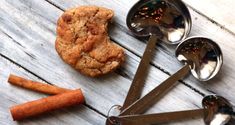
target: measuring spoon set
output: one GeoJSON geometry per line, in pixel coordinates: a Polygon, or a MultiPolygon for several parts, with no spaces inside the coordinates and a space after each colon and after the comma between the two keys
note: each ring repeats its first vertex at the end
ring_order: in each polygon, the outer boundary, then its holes
{"type": "Polygon", "coordinates": [[[126,22],[128,27],[133,34],[139,37],[149,37],[145,50],[125,100],[123,106],[116,106],[119,108],[112,107],[111,110],[115,109],[119,111],[118,115],[114,116],[107,116],[106,125],[142,125],[166,123],[199,116],[204,117],[204,121],[206,125],[224,125],[231,122],[231,120],[235,115],[232,106],[227,99],[217,95],[208,95],[203,98],[202,103],[203,109],[190,110],[170,112],[151,114],[139,114],[144,112],[162,97],[174,86],[178,83],[177,81],[186,76],[190,71],[193,76],[200,81],[207,81],[214,77],[219,71],[223,62],[222,53],[220,47],[211,39],[204,37],[187,37],[190,32],[192,24],[191,17],[189,11],[185,5],[181,0],[140,0],[129,11],[126,22]],[[175,54],[176,57],[179,61],[184,63],[184,66],[174,74],[160,84],[147,94],[141,98],[141,91],[144,85],[146,76],[147,76],[148,67],[155,49],[156,43],[161,41],[170,44],[179,44],[176,49],[175,54]]]}

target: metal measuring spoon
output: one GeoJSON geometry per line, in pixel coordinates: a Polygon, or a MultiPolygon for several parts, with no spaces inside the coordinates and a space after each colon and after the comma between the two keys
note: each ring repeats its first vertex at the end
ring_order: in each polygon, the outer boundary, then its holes
{"type": "Polygon", "coordinates": [[[141,94],[141,90],[145,82],[145,78],[147,74],[147,68],[149,64],[155,48],[157,41],[163,41],[169,44],[178,44],[182,40],[186,38],[190,31],[191,27],[191,17],[189,12],[187,8],[181,0],[141,0],[134,5],[130,10],[127,16],[126,22],[128,27],[133,34],[140,37],[145,37],[150,36],[149,40],[146,47],[142,58],[137,70],[126,98],[121,110],[125,109],[127,107],[134,102],[139,98],[141,94]]]}
{"type": "Polygon", "coordinates": [[[226,125],[224,124],[229,123],[234,115],[233,108],[229,101],[226,99],[220,96],[214,95],[210,95],[205,97],[204,98],[202,102],[203,106],[205,110],[204,120],[206,125],[226,125]]]}
{"type": "Polygon", "coordinates": [[[222,57],[222,53],[219,47],[216,43],[209,39],[204,37],[192,37],[179,44],[179,45],[176,50],[176,56],[179,61],[184,62],[190,66],[191,72],[195,78],[196,78],[201,81],[207,81],[212,78],[217,74],[221,67],[223,62],[222,57]]]}
{"type": "Polygon", "coordinates": [[[204,115],[204,121],[206,125],[227,125],[228,122],[229,124],[231,120],[234,115],[234,112],[232,106],[227,99],[224,98],[220,96],[214,95],[209,95],[204,97],[202,101],[203,109],[190,110],[180,111],[161,113],[156,114],[138,115],[134,115],[120,116],[114,117],[116,116],[110,117],[111,118],[107,121],[106,125],[122,125],[126,124],[130,125],[134,125],[136,124],[141,125],[156,124],[173,122],[188,119],[194,117],[203,117],[204,115]]]}
{"type": "Polygon", "coordinates": [[[122,111],[120,115],[126,115],[138,113],[141,113],[147,109],[162,97],[168,91],[175,85],[179,82],[176,82],[188,74],[191,69],[192,74],[195,75],[198,80],[202,80],[205,81],[210,79],[217,74],[222,65],[223,60],[222,59],[222,53],[218,45],[210,39],[202,37],[192,37],[185,40],[180,44],[178,46],[176,49],[176,55],[177,59],[186,63],[186,65],[182,67],[182,68],[151,91],[142,98],[138,100],[122,111]],[[200,69],[199,71],[196,69],[200,69]]]}

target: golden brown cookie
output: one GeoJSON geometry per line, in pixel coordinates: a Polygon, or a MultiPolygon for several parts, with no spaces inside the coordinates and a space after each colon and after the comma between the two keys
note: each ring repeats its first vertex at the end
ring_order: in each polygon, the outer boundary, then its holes
{"type": "Polygon", "coordinates": [[[96,76],[108,73],[112,71],[118,67],[124,60],[124,52],[122,48],[111,41],[109,37],[107,32],[108,30],[107,26],[109,21],[110,21],[114,14],[112,10],[101,7],[91,6],[80,6],[82,7],[74,8],[70,9],[64,12],[58,20],[57,25],[57,36],[55,46],[58,53],[64,61],[82,73],[91,76],[96,76]]]}

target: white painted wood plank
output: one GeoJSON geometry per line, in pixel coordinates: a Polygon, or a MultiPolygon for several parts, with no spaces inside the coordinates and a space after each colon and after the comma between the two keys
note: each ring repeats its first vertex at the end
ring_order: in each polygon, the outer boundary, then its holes
{"type": "MultiPolygon", "coordinates": [[[[115,104],[121,104],[123,101],[124,97],[125,97],[123,93],[127,94],[126,93],[127,89],[127,83],[124,82],[126,81],[120,80],[119,83],[114,83],[117,84],[122,84],[120,85],[116,85],[112,84],[113,80],[108,81],[105,77],[105,81],[97,79],[92,83],[90,84],[104,84],[100,86],[100,88],[99,93],[93,94],[89,91],[93,91],[93,89],[97,89],[99,88],[93,86],[94,88],[92,89],[88,88],[86,98],[91,99],[95,102],[92,102],[88,100],[87,99],[87,103],[92,105],[93,107],[99,107],[97,108],[97,109],[103,113],[106,113],[110,106],[114,105],[115,104]],[[103,109],[98,108],[102,105],[103,109]],[[106,94],[108,92],[106,91],[111,91],[110,93],[106,94]],[[104,96],[103,99],[99,96],[104,96]],[[109,85],[106,84],[111,84],[109,85]]],[[[200,102],[202,98],[200,95],[194,95],[195,93],[190,89],[181,84],[175,88],[161,100],[155,105],[154,105],[148,113],[158,112],[175,111],[179,110],[192,109],[201,108],[200,103],[200,102]]],[[[154,69],[156,68],[151,68],[151,76],[152,78],[148,83],[145,88],[143,93],[145,94],[149,91],[154,87],[156,86],[168,76],[164,74],[163,75],[161,71],[154,69]],[[158,77],[156,77],[156,74],[158,74],[158,77]]],[[[172,124],[173,125],[181,125],[183,122],[185,125],[202,124],[202,119],[191,119],[191,120],[179,122],[172,124]]],[[[67,78],[67,76],[63,77],[65,76],[63,74],[59,75],[54,75],[53,72],[49,72],[44,69],[43,70],[47,73],[52,73],[54,77],[53,78],[49,76],[45,79],[51,82],[58,82],[58,80],[55,80],[55,77],[59,77],[67,78]]],[[[66,80],[61,80],[60,84],[55,84],[57,85],[64,86],[68,86],[63,84],[63,82],[71,83],[73,85],[77,83],[74,83],[73,79],[68,79],[66,80]]],[[[49,117],[49,119],[46,118],[48,123],[52,124],[57,123],[57,117],[53,119],[52,117],[52,120],[49,116],[45,116],[45,117],[49,117]]],[[[94,118],[95,121],[94,124],[102,124],[106,121],[103,119],[94,118]],[[98,122],[101,121],[101,123],[98,122]]],[[[26,122],[22,122],[22,124],[30,124],[34,123],[34,118],[33,121],[29,120],[25,123],[26,122]]],[[[23,93],[18,96],[22,96],[24,94],[29,95],[31,98],[33,92],[28,93],[22,92],[23,93]]],[[[77,118],[73,116],[68,116],[72,119],[78,119],[77,123],[80,119],[77,118]]],[[[76,75],[77,79],[83,79],[80,75],[76,75]]],[[[35,119],[35,122],[40,121],[45,118],[35,119]]],[[[21,74],[16,71],[11,71],[12,74],[12,72],[20,75],[21,74]]],[[[93,117],[88,114],[85,116],[89,118],[93,117]]],[[[137,64],[136,60],[131,64],[137,64]]],[[[116,77],[120,77],[115,74],[113,74],[115,78],[116,77]]],[[[4,122],[10,122],[9,118],[4,122]]],[[[18,97],[13,97],[11,98],[15,98],[22,99],[21,98],[17,96],[18,97]]],[[[0,35],[0,37],[5,39],[3,35],[0,35]]],[[[86,81],[85,85],[91,83],[86,81]]],[[[2,112],[7,115],[6,110],[2,112]]],[[[9,97],[6,97],[6,100],[9,101],[9,97]]],[[[26,61],[31,59],[28,57],[30,59],[24,58],[26,61]]],[[[2,78],[7,79],[7,75],[2,78]]],[[[5,90],[9,90],[9,88],[4,88],[5,90]]],[[[32,68],[34,72],[35,70],[33,67],[29,67],[32,68]]],[[[23,53],[16,52],[21,55],[23,53]]],[[[13,67],[11,66],[3,66],[6,67],[13,67]]],[[[10,42],[5,40],[4,40],[6,42],[10,42]]],[[[38,69],[37,72],[38,71],[42,69],[38,69]]],[[[80,113],[79,111],[75,113],[80,113]]],[[[3,92],[6,93],[10,93],[8,92],[3,92]]],[[[6,109],[4,106],[2,107],[6,109]]],[[[68,112],[70,113],[70,109],[68,112]]],[[[66,118],[62,118],[60,119],[64,119],[66,118]]],[[[22,57],[19,58],[22,59],[22,57]]],[[[16,61],[19,62],[21,61],[16,61]]],[[[64,124],[66,123],[61,123],[64,124]]]]}
{"type": "MultiPolygon", "coordinates": [[[[221,31],[221,29],[218,27],[210,23],[210,21],[206,20],[203,17],[201,18],[197,18],[200,17],[200,15],[196,16],[198,15],[196,13],[192,11],[192,13],[195,13],[194,17],[198,17],[196,18],[198,19],[195,18],[194,21],[198,22],[195,24],[194,25],[192,34],[198,34],[196,35],[203,34],[207,34],[211,36],[217,36],[215,37],[220,39],[218,40],[222,40],[221,43],[222,45],[222,42],[228,42],[228,44],[230,40],[233,40],[232,34],[228,35],[230,33],[225,32],[222,30],[222,35],[219,35],[221,31]],[[224,36],[228,37],[228,39],[224,40],[224,36]],[[205,24],[207,24],[206,26],[205,28],[205,24]],[[213,34],[216,33],[216,35],[213,34]],[[201,23],[202,22],[204,23],[201,23]],[[208,28],[209,27],[211,28],[208,28]]],[[[226,74],[228,78],[229,79],[225,79],[230,83],[228,83],[229,85],[223,83],[226,83],[226,81],[222,81],[221,84],[215,84],[220,82],[218,80],[214,80],[217,81],[212,85],[216,85],[216,87],[212,88],[211,85],[211,83],[209,87],[213,89],[210,90],[215,91],[220,94],[220,93],[224,93],[225,96],[229,96],[227,94],[227,89],[231,93],[233,92],[233,89],[229,89],[231,86],[231,81],[235,78],[232,78],[232,67],[228,67],[224,70],[227,72],[226,74]],[[226,90],[224,90],[224,87],[226,87],[226,90]],[[215,90],[216,89],[218,90],[215,90]]],[[[175,62],[174,61],[173,57],[163,61],[167,62],[168,61],[172,63],[170,63],[179,67],[180,65],[175,62]],[[173,62],[171,62],[171,60],[172,59],[173,62]]],[[[117,42],[124,42],[128,40],[123,40],[118,39],[118,37],[113,37],[115,38],[117,42]]],[[[141,54],[142,49],[143,51],[143,46],[141,46],[145,44],[138,44],[140,45],[139,49],[140,48],[139,54],[141,54]]],[[[222,80],[220,79],[224,80],[224,75],[220,75],[217,79],[222,80]]],[[[131,39],[130,41],[136,42],[136,41],[134,38],[129,38],[128,41],[128,43],[129,41],[129,39],[131,39]]],[[[226,52],[229,57],[228,52],[232,52],[234,51],[229,51],[234,49],[230,47],[230,50],[226,52]]],[[[128,47],[133,48],[136,47],[133,45],[128,47]]],[[[117,33],[121,32],[119,30],[117,31],[116,29],[116,33],[117,33]]],[[[122,34],[114,34],[117,35],[122,36],[123,32],[122,34]]],[[[226,57],[228,62],[229,60],[231,60],[226,57]]],[[[129,37],[124,37],[125,39],[129,37]]],[[[143,43],[139,41],[138,41],[137,42],[143,43]]],[[[226,46],[223,48],[226,49],[226,46]]],[[[176,71],[178,69],[176,68],[175,68],[176,71]]],[[[167,58],[170,56],[166,56],[167,58]]],[[[167,68],[167,67],[165,68],[169,71],[167,68]]],[[[232,95],[231,95],[231,99],[232,99],[232,95]]],[[[158,62],[158,61],[159,60],[155,61],[158,62]]],[[[173,71],[170,72],[173,73],[173,71]]],[[[116,28],[118,27],[113,27],[116,28]]],[[[188,81],[191,82],[193,81],[188,81]]],[[[139,50],[138,48],[137,50],[139,50]]],[[[171,52],[170,54],[172,54],[171,52]]],[[[162,53],[161,55],[163,55],[162,53]]],[[[227,66],[229,66],[228,64],[227,66]]],[[[224,74],[223,72],[222,74],[224,74]]]]}
{"type": "MultiPolygon", "coordinates": [[[[129,8],[133,6],[137,0],[132,0],[127,2],[121,1],[117,1],[107,2],[100,0],[96,0],[90,1],[82,0],[78,1],[74,0],[70,0],[69,2],[65,0],[48,0],[60,8],[64,10],[67,8],[69,8],[84,5],[93,5],[102,6],[113,9],[115,13],[115,16],[113,20],[113,25],[111,25],[110,34],[111,38],[129,50],[140,56],[142,55],[146,46],[144,42],[137,39],[133,36],[129,36],[133,34],[131,34],[128,29],[125,22],[127,13],[128,13],[129,8]],[[120,6],[115,6],[118,5],[120,6]]],[[[153,63],[159,68],[167,72],[172,74],[182,67],[182,64],[175,58],[174,54],[174,50],[176,46],[170,46],[163,43],[159,43],[161,44],[156,48],[157,51],[155,56],[153,60],[153,63]]],[[[205,89],[194,85],[190,83],[190,85],[195,87],[200,90],[200,91],[205,93],[208,94],[208,91],[205,91],[205,89]]],[[[197,13],[193,12],[195,13],[193,13],[195,17],[199,16],[200,18],[200,15],[196,15],[197,13]]],[[[133,73],[129,75],[134,75],[134,73],[133,73]]],[[[198,25],[200,24],[196,24],[196,26],[198,25]]]]}
{"type": "Polygon", "coordinates": [[[103,125],[106,118],[83,105],[76,106],[69,108],[64,109],[51,112],[47,114],[37,117],[28,119],[20,122],[16,122],[12,120],[11,115],[9,111],[9,107],[19,104],[38,99],[44,97],[49,96],[47,95],[41,94],[13,86],[7,82],[8,77],[10,73],[13,73],[29,79],[40,81],[39,79],[27,72],[23,69],[15,65],[9,61],[8,61],[2,57],[0,57],[0,84],[1,82],[0,89],[0,101],[1,99],[0,108],[0,124],[3,125],[50,125],[63,125],[67,124],[72,125],[76,125],[79,123],[83,125],[92,125],[96,124],[103,125]]]}
{"type": "Polygon", "coordinates": [[[231,31],[235,34],[235,10],[234,5],[235,7],[235,1],[233,0],[182,0],[196,10],[209,18],[214,21],[218,23],[227,29],[231,31]]]}
{"type": "MultiPolygon", "coordinates": [[[[61,61],[54,49],[54,42],[55,36],[46,35],[46,36],[41,34],[53,34],[54,31],[46,30],[43,28],[38,28],[43,25],[40,20],[46,20],[47,18],[54,19],[47,16],[43,17],[41,13],[47,10],[55,14],[61,14],[62,12],[45,2],[41,2],[37,3],[36,0],[30,2],[32,8],[40,7],[31,10],[25,9],[24,14],[20,14],[17,10],[21,10],[23,8],[27,8],[26,4],[18,3],[14,3],[8,4],[12,1],[1,1],[1,5],[5,5],[0,8],[0,15],[2,15],[0,19],[0,29],[2,30],[0,40],[5,42],[0,44],[0,52],[26,68],[42,77],[50,82],[63,87],[73,88],[82,87],[85,92],[87,103],[101,112],[105,114],[112,105],[117,104],[122,104],[128,88],[130,84],[130,79],[121,76],[115,73],[99,78],[95,78],[93,79],[83,76],[61,61]],[[7,15],[3,12],[10,11],[7,15]],[[41,11],[35,11],[38,9],[44,9],[41,11]],[[12,50],[16,51],[13,54],[12,50]],[[6,36],[10,34],[10,37],[6,36]],[[44,8],[51,8],[47,9],[44,8]]],[[[184,109],[189,109],[201,107],[200,104],[202,97],[184,85],[179,85],[162,100],[155,106],[157,106],[153,111],[159,112],[162,111],[168,111],[184,109]]],[[[149,84],[146,88],[145,93],[152,88],[168,77],[168,75],[153,67],[151,71],[151,76],[149,79],[149,84]]],[[[127,55],[127,59],[126,63],[123,67],[126,73],[134,73],[140,59],[126,50],[127,55]]],[[[203,121],[190,121],[191,124],[199,124],[203,121]]],[[[48,21],[48,25],[55,25],[56,19],[52,22],[48,21]]]]}
{"type": "MultiPolygon", "coordinates": [[[[224,64],[221,71],[215,78],[208,82],[201,83],[196,80],[191,76],[185,80],[187,84],[207,94],[209,94],[208,90],[216,93],[222,95],[230,100],[235,104],[235,99],[233,95],[235,91],[235,87],[234,87],[233,83],[235,79],[235,69],[232,64],[234,64],[235,60],[231,55],[235,55],[235,43],[232,41],[235,41],[235,36],[213,23],[208,19],[189,8],[192,18],[193,23],[192,30],[189,36],[206,36],[215,40],[220,46],[223,52],[224,58],[224,64]]],[[[114,9],[116,13],[116,17],[114,21],[115,25],[111,31],[111,37],[116,41],[130,50],[139,55],[142,55],[145,47],[144,43],[132,37],[130,37],[125,22],[125,17],[128,11],[128,8],[132,6],[137,0],[132,0],[128,2],[118,1],[106,2],[98,0],[89,1],[83,0],[77,1],[73,0],[69,1],[63,0],[49,0],[59,7],[64,9],[81,5],[98,5],[103,6],[114,9]],[[115,6],[120,4],[121,6],[115,6]],[[121,10],[120,7],[124,7],[121,10]]],[[[154,64],[167,72],[172,73],[176,72],[182,65],[175,59],[174,55],[174,51],[175,45],[174,47],[160,43],[161,47],[157,47],[157,53],[154,59],[154,64]]]]}

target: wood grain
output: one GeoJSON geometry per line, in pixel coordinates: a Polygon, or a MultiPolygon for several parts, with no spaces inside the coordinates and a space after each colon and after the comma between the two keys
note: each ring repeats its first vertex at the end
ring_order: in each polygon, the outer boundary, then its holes
{"type": "MultiPolygon", "coordinates": [[[[61,61],[54,49],[54,42],[55,36],[46,38],[41,34],[50,34],[49,30],[45,30],[44,28],[38,28],[43,25],[40,20],[46,20],[49,16],[43,17],[41,16],[43,11],[34,11],[36,10],[29,11],[26,8],[23,15],[18,10],[29,7],[24,3],[17,3],[15,0],[14,3],[8,3],[9,1],[1,1],[2,6],[0,14],[3,16],[0,25],[1,29],[0,38],[1,41],[6,41],[0,46],[3,46],[0,51],[4,55],[21,65],[23,67],[27,67],[27,69],[50,82],[62,87],[71,88],[83,88],[84,90],[87,103],[97,110],[104,114],[106,114],[111,106],[115,104],[122,104],[131,81],[127,78],[115,73],[105,76],[101,78],[93,79],[83,76],[61,61]],[[9,11],[9,14],[5,14],[6,11],[9,11]],[[30,24],[26,23],[30,21],[30,24]],[[100,90],[102,87],[102,93],[100,90]],[[18,33],[14,32],[18,31],[18,33]],[[14,52],[10,51],[14,50],[14,52]]],[[[183,85],[181,85],[176,87],[174,91],[168,95],[160,102],[157,105],[152,111],[165,111],[178,110],[187,108],[188,109],[200,107],[200,102],[202,97],[190,89],[183,85]],[[178,106],[164,106],[169,102],[176,103],[177,101],[178,106]],[[197,100],[188,97],[186,93],[194,96],[197,100]]],[[[154,67],[151,68],[152,75],[149,81],[144,93],[148,92],[152,88],[168,77],[169,76],[154,67]]],[[[141,58],[135,56],[133,53],[126,51],[128,57],[126,63],[123,67],[124,69],[128,69],[127,72],[134,73],[141,58]]],[[[31,1],[31,7],[36,9],[36,6],[47,7],[51,8],[49,11],[59,15],[61,11],[46,2],[39,3],[35,1],[31,1]]],[[[47,21],[48,25],[55,25],[56,20],[55,18],[54,23],[47,21]]],[[[198,124],[198,121],[194,122],[198,124]]],[[[123,72],[122,68],[121,72],[123,72]]]]}
{"type": "MultiPolygon", "coordinates": [[[[0,42],[0,54],[4,57],[13,61],[26,69],[30,72],[44,79],[44,80],[59,86],[73,89],[76,88],[83,88],[88,105],[101,113],[106,114],[111,106],[115,104],[122,104],[125,96],[132,80],[141,56],[146,45],[143,41],[137,39],[130,34],[125,24],[125,18],[129,8],[136,2],[136,0],[126,1],[115,1],[109,2],[102,0],[95,0],[91,1],[83,0],[52,0],[48,1],[26,0],[2,0],[0,3],[0,40],[5,42],[0,42]],[[59,16],[63,13],[63,9],[81,5],[98,5],[107,7],[115,10],[115,17],[110,29],[110,36],[114,41],[124,47],[127,55],[126,62],[123,66],[114,73],[100,78],[89,78],[80,74],[63,62],[56,53],[54,47],[56,22],[59,16]]],[[[178,85],[148,112],[157,112],[172,111],[186,109],[192,109],[201,107],[201,102],[202,96],[198,94],[195,90],[207,94],[211,93],[210,91],[223,95],[234,103],[233,94],[235,90],[233,86],[234,74],[234,70],[232,65],[235,61],[231,56],[235,53],[234,42],[235,38],[233,34],[213,23],[205,17],[190,9],[193,18],[193,27],[190,35],[205,35],[214,39],[220,44],[224,54],[224,58],[225,62],[221,72],[216,78],[206,84],[201,84],[195,80],[192,76],[184,80],[185,84],[178,85]]],[[[147,79],[143,94],[145,94],[180,68],[183,65],[174,58],[174,50],[175,46],[169,46],[161,42],[157,47],[157,51],[147,79]]],[[[99,115],[95,116],[88,113],[81,113],[82,116],[62,115],[65,117],[69,117],[85,124],[103,124],[105,119],[99,115]],[[86,116],[87,120],[81,120],[86,116]],[[91,122],[87,123],[90,119],[92,118],[91,122]]],[[[187,124],[191,125],[202,124],[202,119],[198,120],[191,120],[182,122],[174,123],[174,125],[178,125],[187,124]]],[[[6,103],[0,105],[4,107],[8,106],[15,97],[9,97],[5,97],[6,103]]],[[[11,68],[12,64],[8,63],[5,65],[0,65],[0,68],[11,68]]],[[[45,122],[55,124],[56,118],[45,120],[45,122]]],[[[91,111],[88,107],[84,107],[83,112],[91,111]]],[[[8,114],[6,110],[1,110],[0,114],[8,114]]],[[[22,124],[35,124],[31,120],[22,124]]],[[[3,122],[13,124],[9,119],[3,122]]],[[[5,74],[1,79],[7,79],[5,74]]],[[[23,97],[18,99],[23,101],[23,97]]],[[[13,71],[17,73],[18,69],[13,71]]],[[[75,124],[74,121],[69,124],[75,124]]],[[[70,114],[70,110],[66,113],[70,114]]]]}
{"type": "Polygon", "coordinates": [[[234,0],[197,0],[182,0],[194,9],[211,20],[214,23],[218,24],[222,27],[228,29],[226,30],[233,32],[231,33],[235,34],[235,7],[234,9],[235,4],[234,0]]]}
{"type": "Polygon", "coordinates": [[[78,123],[80,123],[86,125],[92,125],[96,124],[99,125],[103,125],[105,120],[105,118],[101,115],[97,113],[83,105],[75,106],[70,108],[54,111],[43,116],[36,117],[32,119],[25,120],[20,122],[13,122],[11,115],[9,111],[9,107],[22,103],[35,100],[44,97],[49,96],[47,95],[46,95],[16,87],[6,82],[9,75],[13,72],[19,75],[32,79],[39,81],[41,81],[41,80],[29,73],[23,69],[15,65],[9,61],[1,57],[0,58],[0,81],[1,85],[0,90],[0,96],[1,100],[0,107],[0,124],[3,125],[40,125],[44,124],[56,125],[67,124],[74,125],[78,123]]]}
{"type": "MultiPolygon", "coordinates": [[[[226,30],[220,26],[214,23],[206,17],[189,8],[192,18],[193,25],[191,32],[189,36],[204,36],[208,37],[212,39],[219,44],[222,50],[224,58],[224,63],[222,68],[219,74],[213,79],[209,81],[204,83],[197,81],[194,77],[190,75],[184,82],[193,88],[201,92],[206,94],[210,94],[211,92],[219,94],[230,100],[235,104],[235,100],[233,94],[235,91],[235,87],[233,87],[233,82],[235,78],[235,68],[230,64],[235,64],[235,59],[229,55],[235,53],[235,41],[235,36],[230,32],[226,30]]],[[[125,23],[125,18],[128,12],[128,8],[129,8],[138,0],[132,0],[128,2],[118,1],[114,1],[109,3],[100,1],[99,0],[95,0],[91,2],[84,0],[79,1],[71,0],[70,2],[66,2],[66,0],[62,0],[58,1],[54,0],[50,0],[50,2],[63,9],[64,9],[81,5],[97,4],[98,5],[108,7],[114,9],[116,13],[116,17],[114,20],[114,24],[113,28],[111,32],[111,37],[120,44],[132,52],[140,56],[141,56],[145,48],[146,44],[130,35],[125,23]],[[115,5],[122,5],[123,9],[115,7],[115,5]]],[[[163,43],[159,43],[161,44],[156,48],[157,50],[156,55],[153,61],[154,65],[166,73],[172,74],[178,70],[182,65],[174,56],[175,46],[170,46],[163,43]]],[[[213,5],[213,2],[209,3],[213,5]]]]}

